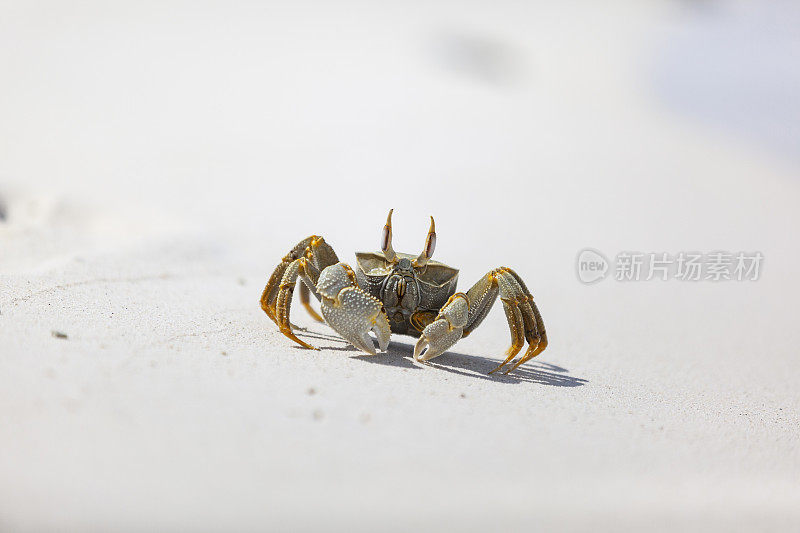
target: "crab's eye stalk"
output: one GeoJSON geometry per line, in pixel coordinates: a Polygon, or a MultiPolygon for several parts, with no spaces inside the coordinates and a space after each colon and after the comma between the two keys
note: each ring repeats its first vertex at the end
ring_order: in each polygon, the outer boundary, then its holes
{"type": "Polygon", "coordinates": [[[393,209],[391,209],[388,215],[386,223],[383,230],[381,245],[381,249],[389,263],[393,263],[397,261],[397,257],[392,245],[392,227],[391,220],[393,209]]]}
{"type": "Polygon", "coordinates": [[[432,215],[431,218],[431,222],[424,248],[421,254],[415,259],[413,263],[415,267],[421,267],[425,266],[434,253],[436,242],[435,224],[432,215]]]}

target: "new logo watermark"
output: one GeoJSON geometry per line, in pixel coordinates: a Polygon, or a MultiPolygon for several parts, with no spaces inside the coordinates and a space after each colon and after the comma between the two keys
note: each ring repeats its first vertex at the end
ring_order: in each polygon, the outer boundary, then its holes
{"type": "Polygon", "coordinates": [[[579,280],[584,283],[589,284],[595,283],[605,278],[609,271],[609,263],[606,257],[598,251],[590,248],[588,248],[579,252],[577,259],[577,272],[579,280]]]}
{"type": "Polygon", "coordinates": [[[700,252],[619,252],[611,262],[597,249],[585,248],[578,253],[576,259],[577,278],[584,284],[596,283],[608,277],[612,277],[617,281],[650,281],[654,280],[701,281],[723,282],[728,281],[755,281],[759,279],[764,257],[761,252],[738,252],[716,251],[704,253],[700,252]]]}

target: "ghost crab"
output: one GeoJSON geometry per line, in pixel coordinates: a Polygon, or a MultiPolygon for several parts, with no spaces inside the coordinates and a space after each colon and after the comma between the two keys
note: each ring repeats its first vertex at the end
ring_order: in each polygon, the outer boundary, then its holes
{"type": "Polygon", "coordinates": [[[539,354],[547,347],[547,337],[540,313],[524,282],[514,271],[506,267],[494,268],[465,293],[456,291],[459,270],[431,259],[436,245],[435,223],[432,217],[423,252],[416,256],[395,252],[392,246],[392,209],[382,232],[381,253],[356,252],[357,270],[338,260],[336,253],[321,236],[313,235],[304,239],[291,249],[274,270],[261,296],[261,307],[287,337],[308,349],[318,349],[296,336],[289,318],[293,292],[299,277],[300,301],[314,320],[327,322],[336,332],[361,351],[374,355],[376,351],[369,330],[375,334],[381,351],[387,351],[391,333],[418,337],[413,353],[415,361],[427,361],[442,354],[460,339],[467,336],[483,321],[499,295],[503,305],[510,330],[512,343],[503,362],[489,374],[496,372],[512,361],[527,341],[528,349],[505,373],[510,372],[539,354]],[[310,306],[310,293],[320,301],[322,317],[310,306]]]}

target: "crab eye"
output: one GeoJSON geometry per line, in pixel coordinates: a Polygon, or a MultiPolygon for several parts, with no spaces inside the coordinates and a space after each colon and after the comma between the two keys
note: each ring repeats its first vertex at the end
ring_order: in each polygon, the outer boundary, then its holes
{"type": "Polygon", "coordinates": [[[436,243],[436,233],[431,233],[428,238],[426,245],[425,253],[428,258],[432,257],[435,249],[436,243]]]}
{"type": "Polygon", "coordinates": [[[383,230],[382,242],[381,247],[382,251],[386,252],[389,248],[391,235],[391,230],[389,226],[385,226],[383,230]]]}
{"type": "Polygon", "coordinates": [[[390,210],[386,223],[383,230],[381,245],[381,249],[390,263],[394,263],[397,259],[396,254],[393,249],[392,244],[392,229],[391,218],[393,210],[390,210]]]}
{"type": "Polygon", "coordinates": [[[414,267],[424,267],[432,256],[434,252],[436,243],[436,236],[434,219],[431,216],[431,223],[422,253],[414,260],[414,267]]]}

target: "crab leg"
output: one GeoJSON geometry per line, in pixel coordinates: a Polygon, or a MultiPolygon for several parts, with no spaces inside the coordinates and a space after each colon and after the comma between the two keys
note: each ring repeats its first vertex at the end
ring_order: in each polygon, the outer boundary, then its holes
{"type": "MultiPolygon", "coordinates": [[[[512,360],[524,345],[523,339],[528,342],[528,348],[523,356],[518,360],[516,364],[505,372],[506,374],[528,361],[543,351],[547,345],[547,338],[543,322],[532,296],[522,280],[511,268],[502,267],[493,271],[498,284],[500,296],[502,301],[512,335],[512,344],[506,353],[506,360],[489,373],[494,373],[512,360]]],[[[476,323],[472,328],[477,327],[476,323]]]]}
{"type": "MultiPolygon", "coordinates": [[[[517,296],[517,306],[522,312],[525,331],[525,338],[529,345],[524,355],[509,369],[505,373],[507,374],[526,362],[535,357],[545,350],[548,344],[547,336],[542,318],[532,296],[524,282],[512,269],[505,269],[506,274],[510,275],[517,284],[511,289],[517,296]]],[[[498,369],[511,360],[507,359],[498,369]]]]}
{"type": "Polygon", "coordinates": [[[508,323],[511,336],[511,345],[507,351],[505,361],[489,373],[495,372],[513,360],[527,341],[528,347],[525,353],[507,373],[528,361],[543,351],[547,346],[547,338],[543,322],[532,296],[520,277],[511,268],[501,267],[491,271],[475,284],[466,294],[460,293],[455,295],[443,306],[435,320],[424,329],[415,347],[414,356],[417,361],[428,360],[441,354],[462,337],[467,335],[483,321],[499,295],[502,302],[508,323]]]}
{"type": "MultiPolygon", "coordinates": [[[[301,288],[300,299],[313,318],[319,319],[319,315],[314,312],[308,301],[308,289],[314,287],[321,270],[330,265],[339,261],[332,248],[320,236],[312,235],[301,241],[293,248],[289,252],[275,268],[262,294],[260,302],[263,310],[279,327],[282,333],[302,346],[313,349],[314,347],[296,337],[292,331],[292,326],[289,320],[292,296],[299,275],[302,279],[306,288],[301,288]]],[[[320,296],[314,291],[315,297],[320,296]]]]}
{"type": "Polygon", "coordinates": [[[280,283],[275,310],[276,322],[282,333],[302,346],[311,349],[316,349],[315,347],[298,338],[292,331],[292,325],[289,321],[293,292],[297,283],[298,276],[305,278],[318,276],[319,272],[310,260],[303,257],[289,264],[280,283]]]}
{"type": "Polygon", "coordinates": [[[299,284],[299,298],[301,303],[308,313],[315,321],[320,322],[324,322],[323,318],[322,318],[310,304],[310,291],[307,284],[304,282],[299,284]]]}

